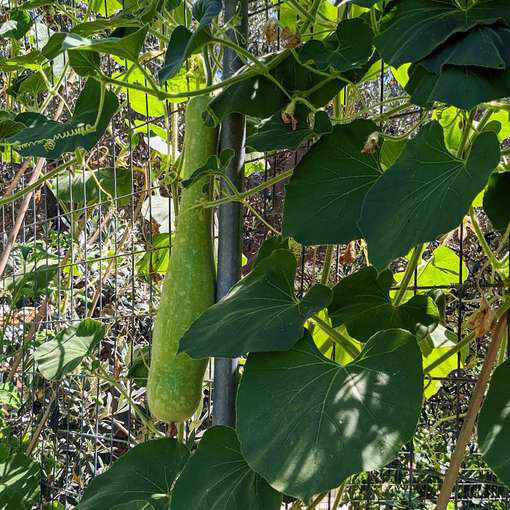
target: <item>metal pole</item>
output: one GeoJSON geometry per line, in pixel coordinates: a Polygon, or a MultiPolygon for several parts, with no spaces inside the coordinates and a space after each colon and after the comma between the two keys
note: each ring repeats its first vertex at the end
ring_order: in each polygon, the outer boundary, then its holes
{"type": "MultiPolygon", "coordinates": [[[[233,285],[240,279],[242,252],[241,246],[242,236],[242,211],[239,203],[231,203],[220,206],[219,211],[218,253],[217,300],[225,296],[233,285]]],[[[213,424],[235,426],[235,401],[238,360],[234,359],[216,358],[214,363],[213,412],[213,424]]],[[[240,191],[243,184],[245,126],[244,116],[239,114],[231,114],[224,119],[221,125],[220,144],[220,149],[231,148],[235,150],[235,156],[226,170],[226,174],[240,191]]],[[[236,30],[229,30],[227,35],[241,45],[245,45],[247,34],[247,0],[224,0],[224,17],[226,22],[236,15],[240,15],[240,24],[236,30]]],[[[243,65],[234,51],[225,47],[223,61],[223,80],[229,77],[243,65]]]]}

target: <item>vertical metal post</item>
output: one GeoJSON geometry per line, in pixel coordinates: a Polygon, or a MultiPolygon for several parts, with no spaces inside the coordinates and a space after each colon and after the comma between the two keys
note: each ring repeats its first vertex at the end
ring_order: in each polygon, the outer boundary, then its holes
{"type": "MultiPolygon", "coordinates": [[[[242,234],[242,211],[239,203],[231,203],[220,206],[219,211],[218,254],[217,301],[225,296],[231,287],[240,279],[242,252],[241,248],[242,234]]],[[[235,426],[235,406],[236,378],[238,363],[237,359],[216,358],[214,366],[213,409],[213,424],[235,426]]],[[[245,116],[238,114],[231,114],[224,119],[221,125],[220,144],[220,149],[232,148],[236,153],[225,173],[240,191],[242,189],[243,181],[245,126],[245,116]]],[[[240,17],[240,24],[236,30],[228,30],[229,37],[241,45],[245,44],[247,33],[247,0],[224,0],[224,17],[226,22],[236,16],[240,17]]],[[[223,61],[223,73],[222,78],[226,79],[241,67],[242,63],[233,50],[225,47],[223,61]]]]}

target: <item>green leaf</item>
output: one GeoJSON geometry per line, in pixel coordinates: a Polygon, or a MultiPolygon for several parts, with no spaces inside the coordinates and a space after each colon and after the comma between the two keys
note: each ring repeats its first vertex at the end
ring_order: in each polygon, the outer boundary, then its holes
{"type": "Polygon", "coordinates": [[[289,352],[249,354],[239,388],[237,403],[237,429],[241,445],[241,451],[248,464],[277,490],[307,501],[314,494],[336,488],[352,474],[381,468],[395,458],[401,448],[414,434],[422,403],[423,377],[421,354],[414,336],[403,330],[389,330],[377,334],[371,338],[360,355],[350,364],[342,367],[322,356],[315,346],[309,333],[289,352]]]}
{"type": "Polygon", "coordinates": [[[254,510],[280,510],[282,502],[282,495],[277,492],[263,479],[249,467],[240,452],[240,445],[234,429],[224,426],[216,426],[207,430],[199,443],[196,451],[187,463],[177,481],[173,493],[170,509],[175,510],[229,510],[233,509],[254,510]]]}
{"type": "Polygon", "coordinates": [[[318,284],[311,288],[301,301],[294,295],[294,281],[296,270],[296,259],[290,250],[277,249],[257,263],[251,273],[234,286],[224,298],[209,308],[200,318],[195,321],[180,342],[180,351],[188,353],[192,358],[221,357],[235,357],[251,352],[280,351],[290,349],[303,335],[305,321],[315,313],[328,305],[332,297],[331,289],[318,284]]]}
{"type": "Polygon", "coordinates": [[[116,16],[112,16],[108,18],[98,18],[92,21],[83,22],[76,25],[72,28],[71,32],[80,36],[85,37],[98,33],[119,28],[138,28],[140,25],[140,20],[136,18],[132,15],[128,15],[124,13],[121,13],[116,16]]]}
{"type": "Polygon", "coordinates": [[[282,249],[289,250],[289,239],[281,236],[273,236],[266,239],[262,244],[258,251],[257,256],[254,263],[254,267],[258,264],[264,259],[272,254],[276,250],[282,249]]]}
{"type": "Polygon", "coordinates": [[[0,71],[11,72],[25,69],[38,70],[42,67],[41,66],[45,59],[39,50],[35,50],[27,54],[21,55],[8,59],[4,58],[0,58],[0,71]]]}
{"type": "MultiPolygon", "coordinates": [[[[216,124],[226,115],[233,113],[240,113],[261,119],[269,118],[275,113],[286,108],[289,103],[289,96],[319,86],[317,90],[307,98],[310,103],[319,108],[327,104],[345,85],[345,81],[334,79],[321,86],[318,85],[324,81],[323,77],[307,69],[297,61],[291,53],[283,52],[266,58],[265,64],[271,64],[272,59],[279,59],[279,63],[272,68],[270,73],[284,88],[288,92],[288,96],[281,89],[276,87],[273,81],[262,75],[257,75],[234,84],[228,87],[212,100],[208,107],[206,118],[208,124],[216,124]]],[[[347,72],[344,76],[349,80],[355,82],[362,78],[372,63],[370,60],[363,68],[347,72]]]]}
{"type": "Polygon", "coordinates": [[[416,137],[408,142],[397,162],[381,176],[365,197],[359,224],[369,247],[369,258],[378,271],[385,269],[392,260],[407,253],[413,247],[420,243],[430,241],[458,226],[467,212],[473,200],[484,186],[490,174],[498,164],[500,159],[499,141],[494,133],[482,133],[475,139],[467,160],[463,161],[451,155],[445,146],[443,130],[436,120],[423,127],[416,137]]]}
{"type": "Polygon", "coordinates": [[[128,368],[127,377],[135,382],[139,386],[144,388],[147,384],[148,372],[150,364],[150,346],[146,346],[142,348],[137,350],[133,353],[132,360],[130,360],[128,368]]]}
{"type": "Polygon", "coordinates": [[[510,415],[508,411],[510,407],[510,393],[508,389],[508,382],[510,378],[510,358],[495,369],[492,376],[488,392],[480,412],[478,424],[478,443],[483,458],[505,485],[510,486],[510,458],[508,454],[508,446],[510,442],[510,415]]]}
{"type": "Polygon", "coordinates": [[[57,33],[53,34],[46,45],[42,50],[42,54],[49,60],[53,60],[59,54],[67,50],[77,50],[98,52],[125,58],[134,62],[136,61],[141,50],[148,30],[148,25],[136,30],[130,30],[126,36],[122,37],[111,37],[99,39],[89,39],[72,32],[66,33],[57,33]]]}
{"type": "Polygon", "coordinates": [[[222,8],[222,4],[220,0],[197,0],[193,5],[192,11],[193,17],[199,21],[198,26],[193,33],[186,27],[182,25],[177,26],[171,35],[170,41],[166,52],[164,64],[162,68],[159,72],[159,78],[161,85],[177,75],[183,64],[192,54],[197,52],[211,40],[210,26],[214,18],[218,16],[222,8]]]}
{"type": "Polygon", "coordinates": [[[510,189],[510,171],[504,172],[493,172],[489,178],[488,185],[483,197],[483,207],[485,212],[489,218],[495,230],[505,232],[510,222],[510,209],[509,205],[510,189]]]}
{"type": "Polygon", "coordinates": [[[69,174],[64,174],[51,181],[51,188],[56,197],[63,202],[67,204],[75,204],[74,209],[78,209],[85,205],[89,206],[95,204],[102,203],[108,206],[112,198],[117,206],[124,206],[130,204],[130,196],[132,185],[132,174],[129,169],[120,167],[116,168],[106,168],[94,171],[79,171],[73,176],[69,174]]]}
{"type": "Polygon", "coordinates": [[[72,69],[80,76],[86,77],[95,75],[100,68],[100,56],[97,52],[81,50],[74,50],[69,52],[68,51],[69,63],[72,69]]]}
{"type": "Polygon", "coordinates": [[[92,10],[97,13],[103,16],[106,16],[114,14],[122,9],[123,6],[121,0],[86,0],[87,4],[92,6],[92,10]]]}
{"type": "Polygon", "coordinates": [[[452,106],[434,110],[432,117],[435,120],[439,122],[443,129],[445,139],[445,143],[449,150],[453,152],[456,152],[460,144],[462,136],[462,132],[464,124],[464,119],[461,110],[452,106]]]}
{"type": "Polygon", "coordinates": [[[334,34],[324,41],[313,39],[307,42],[299,52],[300,60],[305,63],[313,62],[320,70],[335,70],[340,72],[344,72],[364,66],[369,60],[373,53],[373,33],[369,25],[362,18],[346,19],[339,23],[334,34]]]}
{"type": "Polygon", "coordinates": [[[87,134],[74,134],[88,125],[93,126],[98,115],[98,108],[100,103],[101,85],[94,79],[89,79],[77,100],[72,118],[68,122],[61,123],[48,119],[40,114],[24,113],[18,115],[14,120],[24,123],[27,127],[23,130],[10,137],[6,141],[23,156],[35,156],[44,157],[51,160],[56,159],[66,152],[72,152],[78,147],[82,147],[87,151],[94,147],[105,131],[109,123],[119,106],[116,96],[108,90],[105,91],[104,103],[96,129],[92,132],[87,134]]]}
{"type": "Polygon", "coordinates": [[[18,9],[12,9],[10,13],[10,20],[3,23],[0,27],[0,39],[5,38],[9,38],[17,40],[23,38],[33,25],[33,21],[29,11],[18,9]]]}
{"type": "Polygon", "coordinates": [[[41,473],[40,466],[22,453],[18,453],[9,456],[6,460],[0,462],[0,508],[3,510],[31,510],[39,496],[40,490],[40,483],[41,473]]]}
{"type": "Polygon", "coordinates": [[[439,101],[466,110],[471,109],[480,103],[506,97],[510,88],[510,69],[502,70],[496,70],[474,67],[445,66],[440,74],[429,73],[422,65],[415,65],[410,68],[410,79],[405,88],[410,95],[413,103],[420,106],[427,106],[435,101],[439,101]],[[458,86],[462,87],[462,94],[458,93],[458,86]]]}
{"type": "Polygon", "coordinates": [[[456,34],[419,63],[428,71],[437,74],[446,66],[471,66],[504,70],[510,66],[510,55],[506,49],[510,43],[510,28],[496,25],[494,26],[482,26],[474,28],[468,32],[456,34]]]}
{"type": "Polygon", "coordinates": [[[80,502],[75,510],[103,510],[107,508],[157,510],[168,510],[170,501],[173,483],[183,468],[189,456],[189,452],[186,446],[174,439],[164,438],[145,442],[134,447],[121,457],[105,472],[93,479],[86,489],[80,502]]]}
{"type": "Polygon", "coordinates": [[[381,0],[351,0],[351,4],[352,3],[359,6],[369,8],[375,5],[376,3],[380,1],[381,0]]]}
{"type": "MultiPolygon", "coordinates": [[[[430,291],[420,288],[442,287],[446,287],[459,284],[465,282],[469,277],[469,270],[465,263],[453,250],[446,246],[440,246],[433,251],[431,256],[427,260],[420,263],[417,269],[417,276],[416,281],[417,289],[416,293],[427,293],[430,291]],[[462,279],[459,273],[461,270],[462,279]]],[[[404,275],[404,271],[394,274],[394,278],[397,283],[400,283],[404,275]]],[[[410,299],[413,295],[413,291],[409,290],[404,295],[405,299],[410,299]]]]}
{"type": "Polygon", "coordinates": [[[282,116],[284,111],[278,111],[269,118],[262,121],[256,127],[256,131],[247,138],[246,144],[258,152],[266,152],[285,149],[294,150],[298,148],[303,142],[312,136],[325,134],[332,131],[332,129],[328,114],[322,110],[315,113],[313,127],[309,122],[310,111],[304,104],[298,104],[292,114],[297,123],[295,127],[290,123],[284,123],[282,116]]]}
{"type": "Polygon", "coordinates": [[[170,252],[171,240],[170,233],[160,233],[153,236],[151,243],[145,254],[143,256],[136,264],[137,274],[144,277],[149,281],[155,272],[164,275],[167,271],[170,259],[170,252]]]}
{"type": "Polygon", "coordinates": [[[366,342],[376,333],[382,330],[398,328],[407,330],[421,338],[435,329],[440,320],[439,312],[432,298],[424,295],[416,296],[400,306],[393,306],[390,297],[390,291],[393,281],[393,274],[387,270],[378,275],[376,270],[372,267],[367,267],[342,279],[333,289],[333,300],[327,308],[334,327],[345,324],[349,334],[359,341],[366,342]]]}
{"type": "Polygon", "coordinates": [[[34,354],[34,358],[37,363],[39,371],[46,379],[50,380],[61,379],[63,376],[77,368],[85,356],[89,355],[103,337],[105,333],[104,326],[98,321],[91,319],[84,319],[76,326],[71,326],[62,330],[56,335],[54,339],[47,341],[37,348],[34,354]]]}
{"type": "Polygon", "coordinates": [[[6,382],[4,383],[0,383],[0,405],[7,406],[11,408],[18,409],[21,407],[21,398],[19,393],[15,386],[10,383],[6,382]]]}
{"type": "MultiPolygon", "coordinates": [[[[162,117],[165,113],[165,107],[164,102],[153,96],[148,94],[141,90],[122,88],[123,92],[129,97],[129,107],[136,112],[147,117],[162,117]]],[[[141,70],[135,69],[130,72],[127,80],[121,79],[125,81],[130,84],[137,84],[143,86],[147,86],[146,79],[141,70]]],[[[114,73],[113,77],[120,80],[122,76],[122,73],[114,73]]]]}
{"type": "Polygon", "coordinates": [[[0,143],[6,138],[14,135],[26,127],[24,124],[10,119],[0,119],[0,143]]]}
{"type": "MultiPolygon", "coordinates": [[[[427,337],[426,337],[419,343],[423,354],[423,366],[426,367],[433,363],[452,348],[455,347],[457,339],[454,334],[441,325],[438,325],[436,329],[427,337]]],[[[430,398],[440,390],[442,383],[440,379],[445,378],[453,371],[463,367],[463,363],[459,363],[457,356],[451,356],[428,373],[425,379],[424,395],[426,399],[430,398]]]]}
{"type": "Polygon", "coordinates": [[[292,237],[302,244],[342,244],[362,237],[358,224],[362,204],[367,192],[380,177],[382,172],[379,161],[379,148],[372,154],[363,154],[362,150],[370,135],[380,130],[371,120],[356,120],[350,124],[334,126],[332,133],[324,136],[311,148],[295,169],[287,186],[283,217],[283,233],[292,237]]]}
{"type": "Polygon", "coordinates": [[[381,167],[385,170],[392,166],[397,160],[402,152],[408,141],[407,139],[401,139],[397,140],[389,139],[385,139],[382,146],[380,155],[380,159],[381,167]]]}
{"type": "Polygon", "coordinates": [[[164,64],[158,74],[160,83],[163,84],[177,75],[186,59],[201,49],[204,45],[208,43],[211,37],[209,30],[201,30],[194,33],[190,31],[187,27],[180,25],[172,32],[168,47],[165,56],[164,64]]]}
{"type": "Polygon", "coordinates": [[[13,306],[17,306],[25,299],[30,299],[38,297],[48,292],[48,288],[56,274],[59,266],[50,259],[47,263],[31,263],[25,266],[23,273],[14,277],[8,277],[6,287],[11,292],[13,306]]]}
{"type": "Polygon", "coordinates": [[[195,170],[189,178],[182,181],[183,187],[188,187],[197,180],[206,175],[224,175],[225,169],[227,168],[235,154],[234,150],[230,148],[226,148],[221,152],[220,156],[215,155],[211,155],[203,166],[195,170]]]}
{"type": "Polygon", "coordinates": [[[397,67],[407,62],[416,62],[428,56],[439,46],[455,34],[467,32],[477,26],[495,24],[498,20],[510,25],[510,6],[506,0],[479,0],[473,7],[466,9],[460,9],[453,2],[446,0],[430,2],[430,0],[398,0],[391,3],[381,21],[381,29],[375,40],[376,46],[384,60],[391,65],[397,67]]]}

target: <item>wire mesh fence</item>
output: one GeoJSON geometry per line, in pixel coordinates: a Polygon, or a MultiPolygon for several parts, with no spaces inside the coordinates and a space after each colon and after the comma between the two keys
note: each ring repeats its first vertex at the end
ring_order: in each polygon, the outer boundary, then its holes
{"type": "MultiPolygon", "coordinates": [[[[148,423],[143,381],[136,379],[150,344],[154,314],[158,304],[158,286],[171,258],[172,192],[165,179],[169,155],[180,147],[184,127],[183,104],[162,103],[145,94],[121,91],[123,101],[107,132],[81,169],[66,173],[0,210],[0,246],[6,268],[0,284],[1,368],[3,381],[13,380],[23,398],[18,407],[0,418],[0,438],[26,445],[42,465],[44,474],[39,508],[73,508],[89,480],[133,446],[155,432],[148,423]],[[44,380],[36,369],[32,353],[37,347],[88,316],[102,322],[106,332],[95,353],[103,368],[101,377],[91,376],[92,369],[71,374],[52,384],[44,380]],[[107,193],[93,181],[90,170],[103,170],[113,193],[107,193]],[[172,144],[167,144],[165,132],[171,131],[172,144]]],[[[460,352],[448,372],[428,378],[429,394],[415,438],[387,468],[351,478],[342,492],[339,509],[431,508],[462,422],[487,342],[480,340],[470,352],[460,352]]],[[[480,248],[468,222],[426,250],[427,260],[441,243],[445,255],[456,262],[457,271],[450,271],[444,285],[426,285],[416,272],[410,293],[440,289],[448,291],[447,328],[454,342],[462,340],[462,321],[477,306],[482,292],[493,285],[480,248]]],[[[451,509],[510,509],[510,494],[488,469],[472,444],[457,484],[451,509]]],[[[280,230],[285,182],[280,181],[252,196],[243,214],[243,274],[249,271],[263,239],[280,230]]],[[[361,88],[361,97],[344,97],[344,115],[370,116],[374,111],[368,105],[403,95],[390,70],[383,67],[361,88]]],[[[306,145],[293,152],[247,155],[245,188],[253,188],[294,167],[307,150],[306,145]]],[[[278,15],[278,3],[257,0],[249,3],[249,49],[262,55],[279,48],[280,38],[268,42],[263,33],[268,20],[278,15]]],[[[4,150],[0,166],[0,196],[15,182],[14,191],[25,189],[39,172],[34,162],[26,165],[15,152],[4,150]]],[[[305,248],[292,246],[298,257],[298,278],[300,295],[318,279],[325,257],[325,247],[305,248]]],[[[331,279],[334,283],[366,264],[362,242],[334,247],[331,279]]],[[[212,371],[210,367],[204,389],[204,408],[195,422],[186,425],[187,436],[198,436],[210,425],[213,402],[212,371]]],[[[389,118],[380,128],[391,134],[407,134],[422,113],[414,108],[389,118]]],[[[66,104],[74,102],[81,85],[78,78],[65,82],[61,98],[53,98],[51,113],[67,118],[66,104]]],[[[33,10],[35,46],[46,42],[53,23],[44,9],[33,10]]],[[[499,236],[479,211],[487,242],[496,246],[499,236]]],[[[102,64],[110,76],[122,70],[122,63],[107,57],[102,64]]],[[[332,509],[338,494],[334,491],[323,498],[318,509],[332,509]]],[[[39,171],[47,175],[57,164],[48,161],[39,171]]],[[[156,42],[148,38],[144,52],[156,51],[156,42]]],[[[160,426],[162,434],[176,435],[172,427],[160,426]]],[[[402,272],[406,262],[402,258],[393,269],[402,272]]],[[[379,108],[388,112],[399,100],[379,108]]],[[[104,15],[108,16],[109,2],[105,0],[104,15]]],[[[65,29],[66,17],[57,20],[65,29]]],[[[6,88],[5,78],[0,74],[0,82],[6,88]]]]}

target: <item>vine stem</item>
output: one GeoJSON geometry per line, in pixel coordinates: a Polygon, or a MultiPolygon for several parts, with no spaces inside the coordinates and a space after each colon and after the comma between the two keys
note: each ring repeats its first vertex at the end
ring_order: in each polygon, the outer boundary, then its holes
{"type": "Polygon", "coordinates": [[[470,207],[469,212],[469,216],[471,220],[472,225],[479,242],[485,255],[488,259],[493,268],[497,271],[500,264],[499,260],[495,256],[488,244],[482,232],[477,219],[474,213],[473,207],[470,207]]]}
{"type": "Polygon", "coordinates": [[[189,210],[199,207],[208,208],[213,207],[233,201],[237,201],[241,202],[245,199],[286,179],[292,175],[294,170],[292,169],[281,173],[278,175],[244,192],[229,195],[225,197],[215,200],[198,204],[190,208],[189,210]]]}
{"type": "Polygon", "coordinates": [[[424,243],[423,243],[416,246],[413,250],[411,258],[407,266],[405,273],[394,301],[394,306],[398,306],[402,301],[404,297],[408,287],[411,279],[416,269],[421,258],[425,247],[424,243]]]}
{"type": "Polygon", "coordinates": [[[332,258],[334,246],[332,245],[327,245],[326,252],[320,282],[323,285],[327,285],[329,281],[330,275],[332,258]]]}
{"type": "Polygon", "coordinates": [[[352,358],[356,358],[361,352],[345,337],[317,315],[313,315],[312,320],[326,333],[327,333],[332,340],[343,348],[352,358]]]}
{"type": "Polygon", "coordinates": [[[465,451],[473,433],[475,422],[483,401],[485,392],[491,377],[492,370],[498,354],[503,332],[506,326],[507,319],[505,314],[499,320],[491,335],[491,341],[481,372],[474,389],[467,413],[444,479],[436,505],[435,510],[446,510],[453,489],[457,480],[459,471],[465,455],[465,451]]]}

